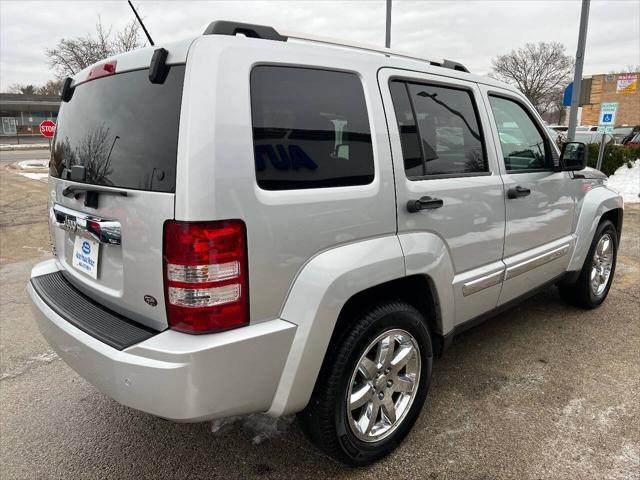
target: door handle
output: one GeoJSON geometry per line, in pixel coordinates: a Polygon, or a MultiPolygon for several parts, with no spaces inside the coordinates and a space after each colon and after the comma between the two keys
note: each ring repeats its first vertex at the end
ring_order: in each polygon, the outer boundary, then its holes
{"type": "Polygon", "coordinates": [[[433,198],[428,196],[424,196],[417,200],[409,200],[407,203],[407,209],[410,213],[414,213],[418,212],[422,210],[431,210],[439,208],[443,206],[443,199],[433,198]]]}
{"type": "Polygon", "coordinates": [[[520,186],[516,186],[516,187],[508,189],[507,194],[508,198],[510,199],[514,199],[527,196],[531,194],[531,190],[520,186]]]}

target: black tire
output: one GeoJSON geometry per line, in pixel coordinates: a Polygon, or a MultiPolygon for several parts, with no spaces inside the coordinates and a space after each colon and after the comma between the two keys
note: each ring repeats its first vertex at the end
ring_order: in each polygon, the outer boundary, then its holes
{"type": "Polygon", "coordinates": [[[361,466],[369,464],[385,456],[398,446],[411,429],[421,410],[429,388],[433,358],[431,338],[425,319],[415,308],[398,300],[373,306],[358,316],[342,334],[333,339],[318,377],[312,397],[306,408],[298,414],[298,420],[307,437],[321,450],[336,460],[352,466],[361,466]],[[399,418],[397,425],[386,437],[374,442],[365,442],[358,438],[352,430],[348,416],[346,400],[353,373],[367,347],[383,333],[394,329],[400,329],[410,333],[418,347],[420,360],[419,377],[413,399],[404,416],[399,418]]]}
{"type": "Polygon", "coordinates": [[[558,286],[561,297],[567,302],[572,305],[587,309],[591,309],[597,307],[605,300],[609,292],[614,277],[617,257],[618,243],[619,242],[616,228],[611,221],[607,220],[600,223],[596,231],[591,245],[580,273],[576,281],[572,283],[561,282],[558,286]],[[607,234],[612,239],[613,247],[613,262],[607,284],[602,293],[596,295],[592,290],[590,277],[597,245],[601,238],[607,234]]]}

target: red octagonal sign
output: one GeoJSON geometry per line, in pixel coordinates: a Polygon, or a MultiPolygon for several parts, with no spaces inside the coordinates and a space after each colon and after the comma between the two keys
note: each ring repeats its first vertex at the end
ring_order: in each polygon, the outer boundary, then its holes
{"type": "Polygon", "coordinates": [[[53,137],[55,133],[56,125],[53,121],[49,120],[45,120],[39,125],[39,129],[41,134],[46,137],[53,137]]]}

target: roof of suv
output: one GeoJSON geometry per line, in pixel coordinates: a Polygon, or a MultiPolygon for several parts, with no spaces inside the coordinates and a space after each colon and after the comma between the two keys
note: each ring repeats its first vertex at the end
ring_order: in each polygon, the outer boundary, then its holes
{"type": "Polygon", "coordinates": [[[351,50],[356,54],[361,55],[382,56],[386,57],[385,66],[415,70],[424,69],[425,63],[431,66],[440,67],[444,69],[440,74],[463,79],[507,89],[514,91],[519,91],[512,86],[488,77],[471,74],[463,64],[456,61],[441,58],[437,59],[425,58],[405,52],[368,45],[348,42],[336,39],[312,36],[291,32],[279,33],[273,27],[229,21],[214,21],[204,30],[204,35],[225,35],[230,36],[243,35],[247,37],[306,45],[312,48],[335,48],[351,50]]]}
{"type": "MultiPolygon", "coordinates": [[[[381,67],[395,68],[416,71],[425,71],[425,65],[438,68],[437,74],[461,79],[518,92],[514,87],[489,77],[472,74],[465,66],[458,62],[445,59],[436,59],[422,58],[415,55],[390,49],[367,45],[346,42],[334,39],[308,36],[295,33],[278,33],[273,27],[228,21],[214,21],[205,30],[203,35],[242,36],[257,39],[290,43],[314,49],[339,49],[343,51],[350,51],[359,57],[366,56],[384,58],[381,67]]],[[[150,46],[124,53],[98,62],[98,64],[117,60],[118,71],[138,69],[142,65],[148,65],[155,50],[159,46],[150,46]]],[[[188,51],[192,43],[203,36],[196,36],[185,40],[164,44],[163,47],[168,51],[167,64],[173,64],[182,63],[186,61],[188,51]]],[[[74,86],[86,81],[88,73],[95,65],[91,65],[74,76],[74,86]]],[[[237,40],[241,41],[242,37],[237,40]]]]}

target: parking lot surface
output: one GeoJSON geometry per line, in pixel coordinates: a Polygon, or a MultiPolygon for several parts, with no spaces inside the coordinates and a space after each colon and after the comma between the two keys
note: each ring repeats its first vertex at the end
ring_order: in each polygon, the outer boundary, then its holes
{"type": "Polygon", "coordinates": [[[606,304],[589,312],[565,305],[553,287],[456,338],[450,350],[434,364],[433,382],[422,415],[401,447],[383,461],[364,469],[348,469],[322,456],[308,443],[294,423],[279,434],[256,445],[254,441],[260,419],[212,432],[211,424],[175,424],[123,407],[97,391],[65,365],[41,338],[29,310],[25,288],[31,266],[51,255],[46,220],[46,183],[17,175],[12,162],[46,157],[46,152],[1,152],[0,173],[0,479],[40,478],[227,478],[332,478],[523,479],[640,479],[640,207],[627,205],[616,275],[606,304]]]}

